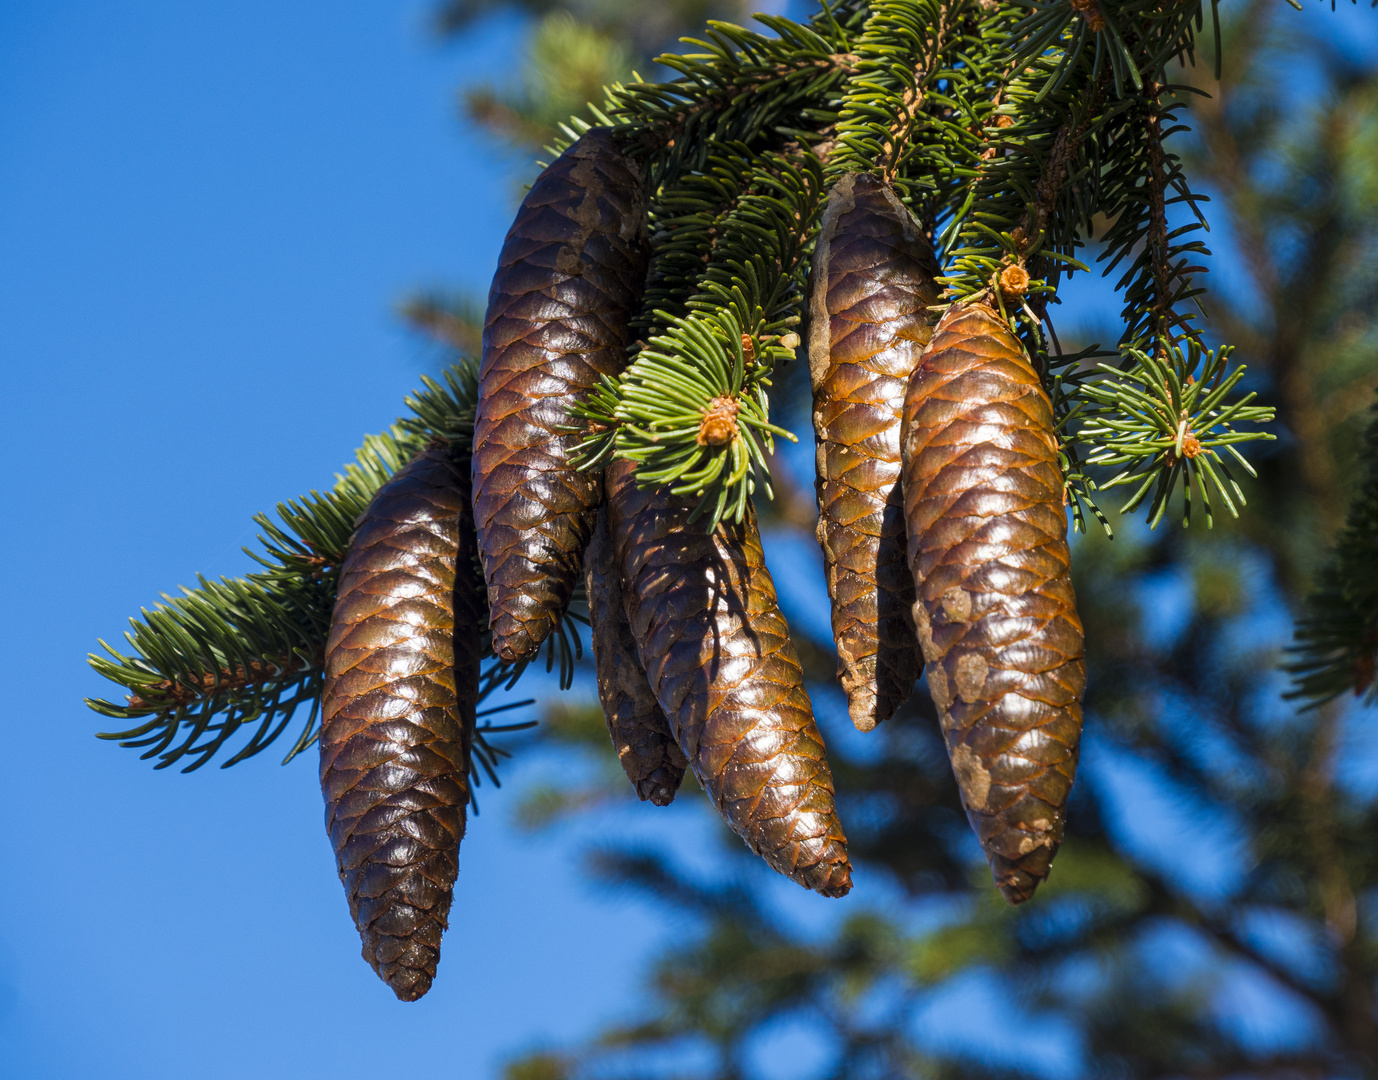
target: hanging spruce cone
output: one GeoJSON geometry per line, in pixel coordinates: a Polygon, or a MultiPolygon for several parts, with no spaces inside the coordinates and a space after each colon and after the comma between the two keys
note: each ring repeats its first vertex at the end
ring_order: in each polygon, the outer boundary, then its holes
{"type": "Polygon", "coordinates": [[[649,682],[697,779],[733,830],[774,869],[824,896],[842,896],[852,887],[845,838],[836,813],[833,784],[799,664],[766,566],[753,514],[738,525],[721,524],[712,534],[687,521],[695,503],[660,490],[642,491],[636,487],[632,463],[617,461],[607,470],[608,523],[622,577],[628,617],[649,682]]]}
{"type": "Polygon", "coordinates": [[[482,599],[472,572],[473,540],[467,463],[442,447],[423,452],[380,489],[359,523],[344,564],[327,647],[320,744],[327,826],[366,959],[402,1000],[416,1000],[427,992],[434,976],[456,876],[469,796],[467,775],[478,689],[482,599]]]}
{"type": "Polygon", "coordinates": [[[904,515],[900,487],[900,431],[906,385],[932,332],[938,268],[920,225],[885,182],[861,173],[842,176],[831,192],[814,256],[809,351],[817,442],[818,539],[822,547],[839,661],[838,671],[855,727],[869,732],[907,700],[922,666],[912,623],[913,579],[906,564],[904,515]]]}
{"type": "Polygon", "coordinates": [[[599,694],[617,756],[640,798],[664,807],[672,801],[684,775],[687,760],[672,736],[668,721],[648,683],[626,615],[615,557],[608,531],[606,508],[599,508],[594,532],[584,556],[591,634],[599,694]]]}
{"type": "Polygon", "coordinates": [[[908,387],[904,423],[904,489],[909,561],[919,595],[914,611],[928,679],[968,816],[989,859],[996,883],[1010,903],[1024,902],[1045,877],[1061,839],[1082,724],[1081,697],[1085,684],[1084,641],[1070,579],[1063,492],[1050,401],[1019,342],[994,312],[982,305],[958,305],[945,314],[908,387]]]}
{"type": "Polygon", "coordinates": [[[603,376],[621,372],[630,340],[628,324],[643,285],[647,258],[646,207],[640,173],[620,152],[606,129],[592,129],[542,172],[523,202],[501,252],[485,319],[473,459],[474,511],[490,609],[494,652],[506,662],[532,657],[562,617],[577,579],[601,494],[599,475],[576,470],[568,458],[577,437],[565,429],[575,421],[569,408],[603,376]]]}

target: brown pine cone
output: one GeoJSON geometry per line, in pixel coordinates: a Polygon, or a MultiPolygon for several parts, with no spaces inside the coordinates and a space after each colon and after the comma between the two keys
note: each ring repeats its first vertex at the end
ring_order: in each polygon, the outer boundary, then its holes
{"type": "Polygon", "coordinates": [[[996,883],[1010,904],[1026,901],[1047,874],[1062,835],[1082,724],[1080,701],[1085,682],[1083,633],[1071,584],[1062,483],[1050,401],[1019,342],[999,317],[984,305],[957,305],[943,317],[908,387],[905,409],[903,489],[910,565],[919,596],[913,612],[927,665],[926,672],[969,819],[989,859],[996,883]]]}
{"type": "Polygon", "coordinates": [[[592,643],[599,694],[617,756],[640,798],[664,807],[672,801],[680,785],[687,765],[685,756],[675,742],[668,721],[648,683],[626,615],[614,552],[608,531],[606,508],[599,509],[593,535],[584,556],[592,643]]]}
{"type": "Polygon", "coordinates": [[[832,189],[813,260],[809,353],[817,444],[818,539],[822,547],[839,661],[838,671],[855,727],[869,732],[908,699],[922,666],[912,624],[913,580],[906,565],[901,473],[900,431],[906,385],[933,330],[937,267],[930,246],[917,221],[885,182],[864,174],[846,174],[832,189]]]}
{"type": "Polygon", "coordinates": [[[469,567],[474,548],[467,462],[441,447],[421,453],[378,491],[355,532],[344,564],[327,647],[322,709],[321,781],[326,803],[326,823],[366,959],[402,1000],[415,1000],[427,992],[434,976],[457,873],[459,845],[465,830],[469,760],[477,705],[482,598],[469,567]]]}
{"type": "Polygon", "coordinates": [[[507,663],[530,658],[559,622],[575,586],[602,492],[598,473],[578,471],[569,460],[577,436],[563,429],[574,422],[570,407],[603,376],[621,373],[631,337],[627,326],[643,287],[648,249],[645,196],[639,170],[621,155],[607,130],[593,128],[541,173],[523,202],[501,252],[485,318],[473,458],[474,510],[490,610],[494,652],[507,663]]]}
{"type": "Polygon", "coordinates": [[[826,896],[842,896],[852,887],[845,838],[836,812],[832,780],[798,660],[767,569],[753,512],[739,525],[722,524],[711,534],[687,522],[696,502],[661,490],[639,491],[631,462],[615,461],[607,473],[608,523],[620,570],[629,621],[649,682],[697,779],[733,830],[775,870],[826,896]]]}

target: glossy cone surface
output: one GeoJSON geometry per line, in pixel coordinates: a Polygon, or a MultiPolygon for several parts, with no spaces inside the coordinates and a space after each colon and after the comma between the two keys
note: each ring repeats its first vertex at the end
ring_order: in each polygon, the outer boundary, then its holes
{"type": "Polygon", "coordinates": [[[922,229],[886,183],[866,175],[847,174],[832,189],[814,257],[809,352],[817,443],[818,538],[822,548],[839,660],[838,673],[855,727],[868,732],[908,699],[923,663],[915,642],[912,614],[914,582],[906,564],[904,519],[901,491],[901,424],[906,386],[933,329],[937,267],[922,229]]]}
{"type": "Polygon", "coordinates": [[[641,799],[668,806],[682,782],[687,763],[670,730],[669,723],[647,681],[625,611],[616,562],[608,531],[606,509],[599,509],[593,536],[584,555],[592,642],[599,694],[618,759],[641,799]]]}
{"type": "Polygon", "coordinates": [[[620,154],[606,129],[589,131],[542,173],[524,200],[504,244],[490,294],[484,329],[473,460],[474,510],[491,617],[494,652],[507,662],[531,657],[560,620],[577,580],[602,490],[597,472],[577,472],[568,459],[577,436],[562,429],[575,422],[569,408],[604,375],[617,375],[625,365],[629,321],[643,287],[647,252],[645,203],[640,175],[620,154]]]}
{"type": "Polygon", "coordinates": [[[1010,903],[1022,903],[1045,877],[1061,839],[1082,724],[1080,701],[1085,681],[1083,633],[1070,580],[1062,483],[1048,397],[1018,341],[989,307],[956,306],[944,316],[908,388],[904,430],[904,488],[909,560],[919,592],[914,615],[927,664],[927,678],[970,820],[989,859],[996,883],[1010,903]]]}
{"type": "Polygon", "coordinates": [[[467,461],[456,461],[447,449],[431,449],[418,456],[380,489],[358,527],[344,564],[327,649],[320,750],[327,826],[366,959],[402,1000],[414,1000],[426,993],[435,974],[442,931],[446,928],[469,795],[467,769],[478,687],[481,598],[472,573],[455,574],[456,562],[467,568],[473,556],[467,461]]]}
{"type": "Polygon", "coordinates": [[[701,523],[685,524],[696,501],[636,488],[632,464],[617,460],[608,469],[608,522],[620,568],[632,632],[650,683],[693,772],[731,828],[773,868],[802,885],[828,896],[843,896],[851,886],[845,839],[836,813],[833,784],[799,664],[766,567],[754,515],[707,535],[701,523]]]}

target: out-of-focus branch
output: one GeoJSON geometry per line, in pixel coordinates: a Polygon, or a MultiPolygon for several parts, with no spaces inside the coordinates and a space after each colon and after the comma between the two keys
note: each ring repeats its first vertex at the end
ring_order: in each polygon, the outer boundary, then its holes
{"type": "Polygon", "coordinates": [[[477,357],[481,350],[483,311],[479,304],[468,296],[427,292],[410,298],[400,305],[399,314],[415,330],[442,346],[467,356],[477,357]]]}

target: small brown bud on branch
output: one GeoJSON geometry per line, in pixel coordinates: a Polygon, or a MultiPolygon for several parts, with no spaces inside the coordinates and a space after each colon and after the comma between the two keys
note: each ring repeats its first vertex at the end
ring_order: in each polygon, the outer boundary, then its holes
{"type": "Polygon", "coordinates": [[[999,286],[1002,293],[1009,298],[1021,298],[1027,295],[1030,282],[1030,276],[1025,268],[1018,264],[1011,264],[1003,269],[999,276],[999,286]]]}
{"type": "Polygon", "coordinates": [[[718,397],[711,400],[702,420],[696,441],[700,445],[720,447],[729,443],[737,436],[739,429],[736,419],[739,409],[739,403],[735,397],[718,397]]]}
{"type": "Polygon", "coordinates": [[[1083,17],[1092,31],[1098,33],[1106,29],[1107,23],[1104,15],[1100,8],[1098,0],[1071,0],[1071,7],[1083,17]]]}

